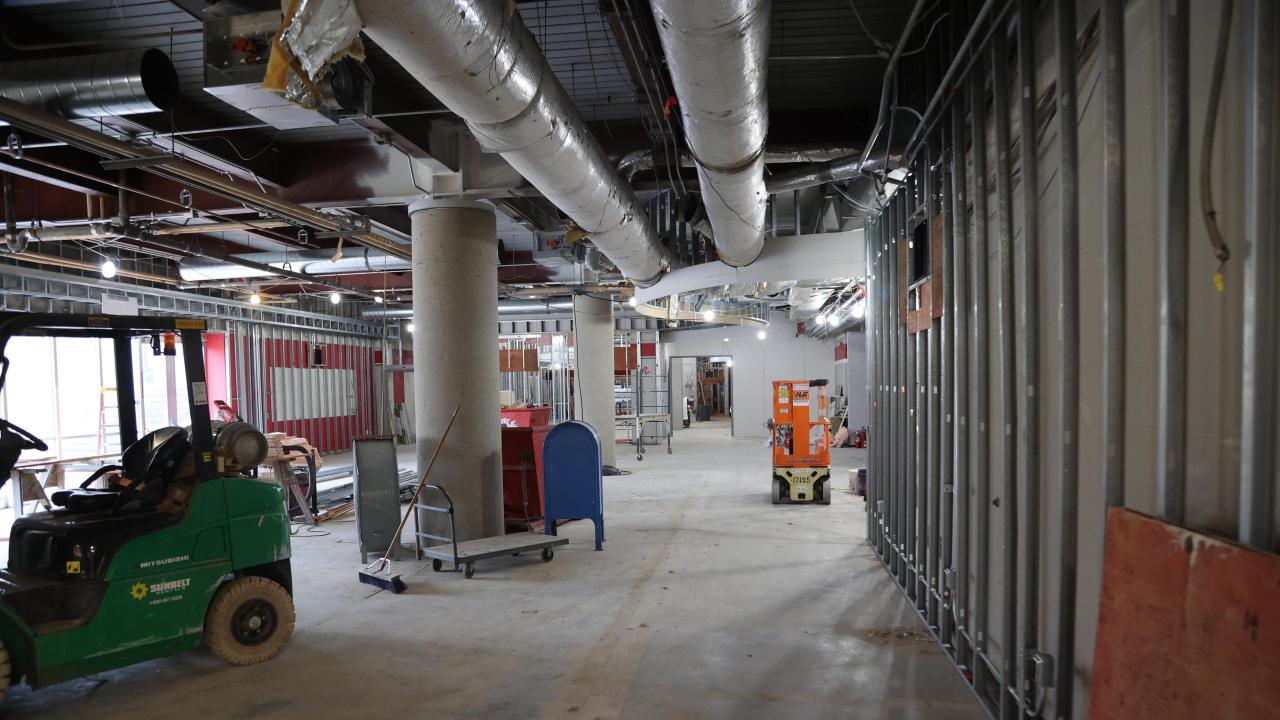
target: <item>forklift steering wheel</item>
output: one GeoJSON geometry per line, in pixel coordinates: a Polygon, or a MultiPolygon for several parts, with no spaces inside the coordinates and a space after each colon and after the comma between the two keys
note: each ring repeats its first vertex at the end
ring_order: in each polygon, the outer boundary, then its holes
{"type": "Polygon", "coordinates": [[[22,449],[33,449],[43,453],[48,450],[47,444],[28,431],[4,419],[0,419],[0,433],[11,433],[18,436],[24,443],[22,449]]]}

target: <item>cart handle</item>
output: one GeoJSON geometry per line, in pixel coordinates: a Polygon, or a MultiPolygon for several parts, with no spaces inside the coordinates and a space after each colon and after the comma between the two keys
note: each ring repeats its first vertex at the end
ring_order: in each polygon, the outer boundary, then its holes
{"type": "Polygon", "coordinates": [[[419,490],[431,489],[438,491],[445,499],[448,505],[447,509],[429,505],[425,505],[415,502],[414,504],[417,509],[425,510],[430,512],[447,513],[449,520],[449,538],[443,538],[436,536],[430,536],[434,539],[442,539],[447,540],[452,544],[453,562],[456,568],[458,561],[454,504],[447,490],[442,486],[431,484],[423,484],[419,490]]]}

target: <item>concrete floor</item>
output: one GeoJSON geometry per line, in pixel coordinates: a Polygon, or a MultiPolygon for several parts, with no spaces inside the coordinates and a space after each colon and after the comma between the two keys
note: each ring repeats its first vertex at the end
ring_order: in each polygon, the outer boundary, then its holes
{"type": "MultiPolygon", "coordinates": [[[[865,544],[863,503],[840,484],[831,506],[772,506],[769,501],[769,454],[760,441],[729,438],[727,422],[712,422],[677,432],[672,456],[655,449],[640,463],[620,447],[619,462],[633,474],[605,479],[607,536],[604,553],[592,550],[590,522],[575,522],[561,529],[571,540],[548,565],[531,556],[481,562],[472,580],[405,562],[398,566],[411,589],[399,597],[358,583],[353,524],[331,523],[326,536],[299,536],[293,543],[298,624],[292,642],[275,661],[245,669],[226,666],[205,652],[193,652],[35,691],[13,687],[2,713],[8,718],[136,718],[181,715],[202,720],[257,717],[628,718],[981,718],[985,716],[865,544]]],[[[834,468],[842,481],[862,451],[838,450],[834,468]]]]}

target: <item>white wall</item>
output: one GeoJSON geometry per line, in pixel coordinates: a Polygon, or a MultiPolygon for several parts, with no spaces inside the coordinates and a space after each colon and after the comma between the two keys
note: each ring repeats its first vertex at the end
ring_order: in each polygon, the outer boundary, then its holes
{"type": "Polygon", "coordinates": [[[864,331],[855,332],[851,331],[845,334],[845,341],[848,347],[848,361],[846,365],[847,376],[841,380],[845,385],[845,392],[848,399],[848,425],[851,433],[859,428],[869,425],[868,390],[870,381],[867,357],[867,337],[864,331]]]}
{"type": "Polygon", "coordinates": [[[771,317],[766,339],[762,341],[756,338],[757,328],[733,326],[716,328],[668,331],[662,333],[663,347],[669,358],[685,356],[731,356],[733,360],[731,381],[733,409],[733,432],[735,436],[766,438],[768,434],[764,425],[770,413],[770,394],[773,380],[824,378],[842,384],[846,379],[833,377],[835,341],[820,341],[804,337],[795,337],[796,324],[787,320],[785,314],[774,313],[771,317]]]}

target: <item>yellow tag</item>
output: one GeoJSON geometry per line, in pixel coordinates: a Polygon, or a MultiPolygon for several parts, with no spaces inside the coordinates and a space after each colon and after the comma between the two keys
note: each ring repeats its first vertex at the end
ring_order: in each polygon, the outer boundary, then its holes
{"type": "Polygon", "coordinates": [[[1220,272],[1216,272],[1214,275],[1214,283],[1215,287],[1218,292],[1223,292],[1225,287],[1224,278],[1223,274],[1220,272]]]}
{"type": "Polygon", "coordinates": [[[197,329],[202,330],[206,328],[206,321],[202,319],[187,319],[179,318],[175,320],[175,329],[197,329]]]}
{"type": "Polygon", "coordinates": [[[65,573],[69,575],[77,574],[81,573],[81,561],[67,561],[66,564],[65,573]]]}

